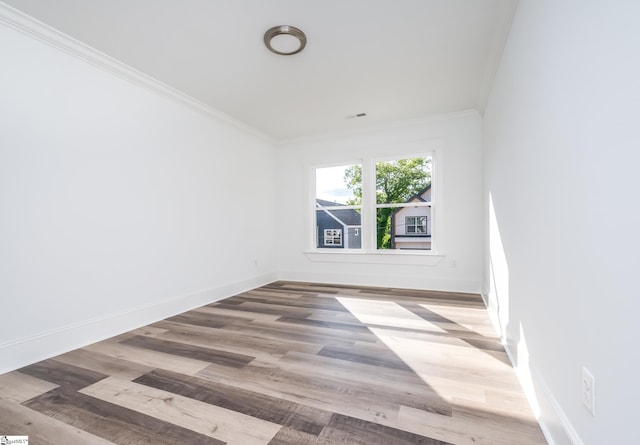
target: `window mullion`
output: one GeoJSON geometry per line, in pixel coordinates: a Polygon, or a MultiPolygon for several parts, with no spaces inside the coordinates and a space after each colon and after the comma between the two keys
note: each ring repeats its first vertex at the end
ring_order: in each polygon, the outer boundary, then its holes
{"type": "Polygon", "coordinates": [[[363,206],[362,210],[363,222],[363,247],[365,251],[371,252],[376,250],[376,193],[375,170],[375,164],[373,160],[369,159],[364,159],[362,164],[363,168],[362,181],[363,197],[362,201],[363,206]]]}

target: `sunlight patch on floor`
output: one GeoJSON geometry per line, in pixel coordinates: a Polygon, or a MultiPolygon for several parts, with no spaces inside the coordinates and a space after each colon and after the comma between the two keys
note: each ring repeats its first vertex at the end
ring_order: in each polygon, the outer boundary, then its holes
{"type": "MultiPolygon", "coordinates": [[[[462,310],[456,306],[455,308],[434,304],[420,304],[419,306],[428,311],[444,319],[450,325],[452,329],[459,330],[464,330],[488,337],[495,338],[496,336],[495,330],[491,324],[486,323],[487,316],[485,307],[471,308],[465,308],[462,310]]],[[[448,327],[442,326],[446,329],[448,327]]]]}
{"type": "Polygon", "coordinates": [[[338,297],[337,300],[355,316],[362,323],[369,326],[373,325],[381,327],[408,329],[430,332],[437,332],[444,333],[446,331],[437,325],[426,320],[394,302],[386,301],[338,297]]]}
{"type": "Polygon", "coordinates": [[[506,363],[487,356],[499,353],[471,347],[461,339],[451,336],[449,341],[433,342],[433,336],[448,332],[441,327],[424,319],[398,304],[394,302],[340,297],[336,299],[361,322],[366,325],[371,332],[429,386],[447,400],[457,399],[485,403],[486,397],[482,384],[493,380],[497,377],[507,382],[515,383],[512,368],[506,363]],[[470,374],[469,369],[474,369],[470,374]]]}

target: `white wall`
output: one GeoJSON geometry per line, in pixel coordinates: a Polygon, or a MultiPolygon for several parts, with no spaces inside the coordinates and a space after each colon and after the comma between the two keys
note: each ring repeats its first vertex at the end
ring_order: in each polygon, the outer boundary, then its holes
{"type": "Polygon", "coordinates": [[[637,280],[640,244],[640,209],[637,202],[640,136],[638,129],[638,105],[640,101],[640,3],[631,1],[521,0],[519,5],[485,116],[485,200],[487,221],[485,287],[492,310],[506,336],[507,343],[525,383],[533,383],[532,401],[540,406],[541,417],[556,444],[638,444],[636,400],[640,399],[640,386],[636,386],[640,354],[638,345],[640,304],[637,280]],[[595,418],[581,405],[581,366],[586,366],[596,377],[596,414],[595,418]]]}
{"type": "Polygon", "coordinates": [[[279,273],[281,279],[369,285],[479,292],[481,285],[482,229],[482,188],[481,119],[476,112],[465,112],[457,114],[436,117],[366,132],[283,144],[278,148],[278,233],[279,273]],[[414,147],[410,153],[405,152],[408,145],[422,147],[427,151],[437,146],[435,176],[438,172],[438,164],[442,167],[441,176],[434,185],[437,202],[435,236],[439,257],[423,258],[410,257],[405,261],[397,257],[369,255],[354,260],[355,255],[344,256],[336,253],[314,258],[305,252],[310,246],[308,229],[312,228],[310,206],[313,198],[308,179],[313,164],[349,162],[360,159],[364,156],[379,157],[417,153],[414,147]]]}
{"type": "Polygon", "coordinates": [[[275,227],[275,155],[272,143],[167,96],[110,73],[21,32],[0,24],[0,261],[0,373],[275,279],[274,237],[275,227]]]}

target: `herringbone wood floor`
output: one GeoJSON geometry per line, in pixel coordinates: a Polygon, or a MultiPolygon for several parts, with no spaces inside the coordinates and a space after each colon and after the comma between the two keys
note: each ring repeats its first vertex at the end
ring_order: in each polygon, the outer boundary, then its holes
{"type": "Polygon", "coordinates": [[[524,445],[546,443],[529,408],[502,347],[493,332],[479,295],[404,290],[277,282],[0,376],[0,435],[29,435],[31,445],[118,444],[242,444],[389,444],[524,445]]]}

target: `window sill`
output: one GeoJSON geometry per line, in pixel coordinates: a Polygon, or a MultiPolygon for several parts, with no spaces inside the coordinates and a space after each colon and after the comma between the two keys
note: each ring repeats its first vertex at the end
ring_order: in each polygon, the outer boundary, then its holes
{"type": "Polygon", "coordinates": [[[436,266],[444,260],[445,255],[429,252],[404,251],[400,252],[396,251],[375,252],[353,251],[328,252],[316,250],[306,251],[303,253],[310,261],[319,262],[346,263],[377,264],[419,265],[428,266],[436,266]]]}

